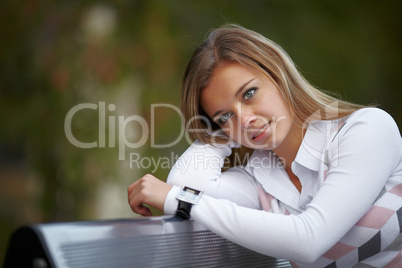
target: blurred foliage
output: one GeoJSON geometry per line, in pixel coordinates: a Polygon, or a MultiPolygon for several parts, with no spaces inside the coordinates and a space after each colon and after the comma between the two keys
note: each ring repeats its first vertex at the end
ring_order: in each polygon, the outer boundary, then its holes
{"type": "MultiPolygon", "coordinates": [[[[166,103],[179,106],[180,83],[184,67],[194,48],[202,41],[209,30],[225,23],[237,23],[261,33],[282,45],[310,81],[321,88],[338,93],[346,99],[363,104],[375,103],[392,114],[401,129],[402,123],[402,78],[400,74],[402,22],[400,16],[401,2],[396,0],[374,1],[338,1],[258,0],[184,1],[179,0],[161,1],[122,0],[118,1],[18,1],[5,0],[0,3],[0,127],[0,263],[10,232],[23,223],[93,219],[109,216],[98,212],[105,210],[108,203],[113,211],[114,202],[111,198],[109,185],[118,184],[116,199],[121,203],[126,203],[126,186],[146,173],[152,172],[163,180],[167,177],[169,166],[156,169],[151,163],[138,169],[134,164],[130,168],[129,153],[136,153],[145,159],[173,159],[189,145],[183,138],[176,146],[165,148],[152,148],[151,133],[156,134],[153,141],[157,144],[165,144],[176,140],[182,129],[179,115],[172,109],[165,108],[151,109],[151,104],[166,103]],[[124,161],[118,159],[118,116],[127,117],[134,114],[142,116],[150,125],[150,131],[146,144],[138,149],[127,148],[124,161]],[[72,130],[77,139],[87,142],[99,140],[99,104],[115,105],[116,109],[106,109],[105,148],[78,149],[67,140],[64,128],[65,116],[74,106],[84,103],[97,104],[97,110],[81,111],[74,118],[72,130]],[[109,125],[111,116],[116,121],[109,125]],[[110,139],[116,143],[109,147],[110,139]]],[[[144,134],[138,125],[131,123],[126,128],[127,139],[134,143],[144,134]]]]}

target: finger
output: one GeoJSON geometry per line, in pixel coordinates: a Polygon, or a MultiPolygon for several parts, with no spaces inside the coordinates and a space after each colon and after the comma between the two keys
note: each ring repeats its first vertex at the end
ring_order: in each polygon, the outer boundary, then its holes
{"type": "Polygon", "coordinates": [[[144,197],[142,192],[138,192],[138,188],[134,188],[128,198],[129,200],[129,204],[133,212],[142,215],[147,213],[147,209],[144,205],[144,197]]]}
{"type": "Polygon", "coordinates": [[[145,201],[144,199],[145,197],[143,192],[145,184],[144,185],[145,181],[144,177],[131,184],[128,188],[128,199],[130,200],[135,199],[133,198],[140,199],[139,202],[140,203],[144,203],[145,201]]]}
{"type": "Polygon", "coordinates": [[[136,203],[130,204],[130,205],[133,212],[139,214],[143,216],[152,216],[152,213],[150,209],[144,205],[145,204],[134,202],[136,203]]]}
{"type": "Polygon", "coordinates": [[[138,209],[138,214],[142,215],[143,216],[152,216],[152,213],[150,209],[144,205],[140,205],[140,207],[138,209]]]}
{"type": "Polygon", "coordinates": [[[129,185],[127,189],[128,193],[128,195],[130,195],[134,188],[137,186],[141,179],[140,179],[138,180],[137,180],[133,183],[129,185]]]}

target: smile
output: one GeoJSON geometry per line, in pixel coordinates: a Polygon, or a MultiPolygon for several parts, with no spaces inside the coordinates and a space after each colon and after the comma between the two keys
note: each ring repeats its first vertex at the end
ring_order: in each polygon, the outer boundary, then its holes
{"type": "Polygon", "coordinates": [[[252,138],[254,140],[258,142],[264,140],[267,135],[269,134],[270,130],[270,123],[272,122],[269,122],[263,126],[252,138]]]}

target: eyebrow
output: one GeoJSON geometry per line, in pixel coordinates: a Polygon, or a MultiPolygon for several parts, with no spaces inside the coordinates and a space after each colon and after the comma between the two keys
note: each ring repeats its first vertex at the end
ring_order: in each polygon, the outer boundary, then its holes
{"type": "MultiPolygon", "coordinates": [[[[235,95],[236,99],[238,96],[243,90],[246,86],[254,80],[257,78],[253,78],[249,80],[239,87],[240,88],[236,91],[235,95]]],[[[213,119],[218,115],[224,111],[222,110],[218,110],[220,111],[215,112],[212,116],[211,118],[213,119]]]]}

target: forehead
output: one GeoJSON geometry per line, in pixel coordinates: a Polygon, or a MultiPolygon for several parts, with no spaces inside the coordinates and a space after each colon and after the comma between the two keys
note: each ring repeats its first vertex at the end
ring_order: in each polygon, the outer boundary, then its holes
{"type": "Polygon", "coordinates": [[[236,93],[241,86],[248,81],[257,77],[252,72],[244,67],[238,63],[225,63],[218,66],[214,71],[208,86],[201,91],[201,96],[200,103],[203,110],[209,114],[211,111],[210,110],[220,106],[231,99],[234,99],[236,93]]]}
{"type": "Polygon", "coordinates": [[[217,66],[212,75],[209,83],[207,87],[203,90],[204,92],[210,89],[231,89],[234,87],[238,87],[248,79],[254,78],[255,76],[252,72],[238,63],[224,63],[217,66]]]}

